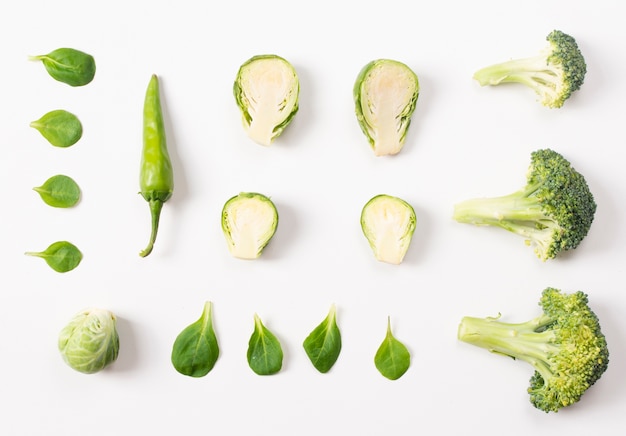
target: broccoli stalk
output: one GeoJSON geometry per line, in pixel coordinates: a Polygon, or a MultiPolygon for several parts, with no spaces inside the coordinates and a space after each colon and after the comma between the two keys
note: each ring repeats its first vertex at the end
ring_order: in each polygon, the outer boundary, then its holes
{"type": "Polygon", "coordinates": [[[584,81],[586,70],[586,64],[583,56],[574,38],[558,30],[554,30],[547,36],[548,46],[539,54],[530,58],[515,59],[482,68],[474,74],[474,79],[478,81],[481,86],[491,85],[495,86],[504,83],[519,83],[525,85],[534,90],[539,97],[542,105],[552,108],[560,108],[573,92],[579,89],[584,81]]]}
{"type": "Polygon", "coordinates": [[[466,317],[462,318],[458,331],[459,340],[488,350],[492,352],[524,361],[533,366],[535,372],[531,378],[528,390],[531,402],[535,408],[547,412],[556,412],[562,408],[578,402],[583,394],[600,378],[607,368],[609,355],[606,339],[601,330],[598,318],[588,305],[588,295],[580,291],[570,294],[566,294],[555,288],[545,288],[539,303],[544,313],[525,323],[506,323],[492,317],[484,318],[466,317]]]}
{"type": "Polygon", "coordinates": [[[531,162],[527,175],[527,183],[523,188],[511,194],[498,197],[471,199],[455,204],[453,218],[462,223],[499,227],[524,237],[527,244],[533,246],[537,257],[544,261],[553,258],[562,251],[576,248],[587,234],[592,223],[597,206],[585,180],[561,154],[549,149],[537,150],[531,154],[531,162]]]}

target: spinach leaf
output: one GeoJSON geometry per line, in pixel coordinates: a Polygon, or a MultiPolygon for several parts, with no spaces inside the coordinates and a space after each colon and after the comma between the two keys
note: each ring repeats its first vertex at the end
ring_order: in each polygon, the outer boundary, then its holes
{"type": "Polygon", "coordinates": [[[212,313],[212,303],[207,301],[204,305],[203,311],[200,318],[195,322],[186,327],[177,337],[174,342],[171,357],[172,364],[177,371],[182,374],[193,377],[202,377],[209,373],[213,368],[219,356],[219,347],[216,335],[213,328],[212,313]]]}
{"type": "Polygon", "coordinates": [[[375,358],[375,365],[379,372],[385,377],[391,380],[397,380],[407,371],[410,365],[411,356],[406,346],[396,339],[393,335],[391,330],[390,319],[388,318],[387,332],[384,340],[378,349],[375,358]]]}
{"type": "Polygon", "coordinates": [[[60,109],[51,111],[45,114],[39,119],[31,122],[29,126],[39,131],[44,138],[52,145],[57,147],[66,148],[75,144],[82,136],[83,131],[81,122],[75,115],[65,110],[60,109]]]}
{"type": "Polygon", "coordinates": [[[50,267],[57,272],[64,273],[73,270],[78,266],[82,259],[82,254],[76,246],[67,241],[59,241],[53,243],[42,252],[25,252],[26,255],[43,258],[50,267]]]}
{"type": "Polygon", "coordinates": [[[96,68],[95,61],[93,56],[78,50],[71,48],[60,48],[44,55],[30,56],[29,59],[35,61],[41,61],[51,77],[58,81],[65,83],[71,86],[83,86],[91,82],[95,76],[96,68]]]}
{"type": "Polygon", "coordinates": [[[81,192],[79,187],[73,179],[64,175],[55,175],[46,180],[41,186],[35,187],[32,189],[37,192],[45,203],[53,207],[62,208],[68,208],[76,205],[80,198],[81,192]]]}
{"type": "Polygon", "coordinates": [[[324,373],[328,372],[338,359],[341,349],[342,344],[340,331],[336,322],[336,306],[332,305],[327,316],[308,336],[303,342],[303,346],[307,354],[313,365],[319,372],[324,373]]]}
{"type": "Polygon", "coordinates": [[[279,372],[282,367],[283,353],[279,340],[265,327],[257,314],[254,314],[254,331],[250,338],[247,353],[247,359],[250,367],[257,375],[271,375],[279,372]]]}

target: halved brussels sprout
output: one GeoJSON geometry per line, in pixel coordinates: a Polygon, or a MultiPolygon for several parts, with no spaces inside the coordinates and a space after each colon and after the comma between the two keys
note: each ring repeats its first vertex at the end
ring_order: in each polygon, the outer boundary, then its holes
{"type": "Polygon", "coordinates": [[[59,335],[58,346],[64,361],[75,370],[87,374],[95,373],[103,369],[117,359],[119,350],[119,339],[116,327],[116,317],[108,310],[92,308],[83,310],[75,315],[67,326],[63,328],[59,335]]]}
{"type": "Polygon", "coordinates": [[[402,199],[388,195],[382,194],[374,197],[367,202],[361,213],[361,225],[363,232],[369,243],[377,260],[396,265],[401,263],[409,247],[416,225],[416,215],[412,206],[402,199]]]}
{"type": "Polygon", "coordinates": [[[299,81],[296,71],[290,63],[281,57],[274,55],[259,55],[251,58],[240,67],[234,85],[234,96],[242,114],[243,126],[250,138],[261,145],[270,145],[275,138],[279,136],[298,111],[299,105],[299,81]]]}
{"type": "Polygon", "coordinates": [[[373,149],[376,156],[394,155],[400,152],[403,147],[405,139],[419,95],[419,84],[417,75],[406,65],[400,62],[386,59],[373,60],[363,67],[356,80],[353,91],[357,118],[361,128],[373,149]]]}
{"type": "Polygon", "coordinates": [[[258,258],[275,233],[278,223],[278,215],[276,207],[270,199],[262,194],[247,192],[233,197],[226,202],[222,211],[222,229],[227,241],[229,250],[233,256],[243,259],[254,259],[258,258]]]}

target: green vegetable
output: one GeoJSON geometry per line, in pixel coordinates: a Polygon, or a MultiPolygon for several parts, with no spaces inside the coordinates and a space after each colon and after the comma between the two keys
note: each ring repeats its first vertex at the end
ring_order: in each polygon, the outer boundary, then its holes
{"type": "Polygon", "coordinates": [[[584,177],[571,166],[570,162],[558,153],[549,149],[543,149],[532,153],[525,186],[514,193],[500,197],[471,199],[457,204],[454,209],[453,217],[457,222],[499,227],[524,237],[527,245],[534,246],[536,255],[543,261],[556,257],[559,252],[576,248],[588,233],[597,207],[592,194],[584,177]]]}
{"type": "Polygon", "coordinates": [[[361,129],[367,138],[376,156],[394,155],[400,152],[403,147],[419,95],[420,88],[417,75],[406,65],[397,61],[386,59],[379,59],[370,62],[361,69],[354,84],[353,94],[357,119],[361,129]]]}
{"type": "Polygon", "coordinates": [[[230,253],[237,258],[246,259],[254,259],[258,258],[275,233],[278,225],[278,212],[273,202],[266,196],[258,193],[244,192],[229,199],[225,204],[222,211],[222,229],[225,236],[230,253]]]}
{"type": "Polygon", "coordinates": [[[256,313],[254,316],[254,331],[250,338],[247,353],[247,359],[250,367],[257,375],[272,375],[278,373],[282,367],[283,355],[281,344],[274,334],[266,328],[256,313]]]}
{"type": "Polygon", "coordinates": [[[41,186],[35,187],[32,189],[38,193],[44,202],[52,207],[63,208],[68,208],[77,204],[81,195],[80,189],[76,182],[70,177],[63,175],[55,175],[46,180],[41,186]]]}
{"type": "Polygon", "coordinates": [[[72,368],[77,371],[88,374],[99,372],[117,359],[119,351],[119,338],[116,328],[116,316],[108,310],[90,308],[77,313],[65,327],[59,332],[58,347],[64,361],[72,368]]]}
{"type": "Polygon", "coordinates": [[[171,355],[171,361],[176,370],[182,374],[193,377],[202,377],[209,373],[213,368],[219,356],[219,348],[217,338],[213,328],[212,315],[212,303],[207,301],[204,306],[201,317],[195,322],[185,328],[177,337],[174,343],[171,355]]]}
{"type": "Polygon", "coordinates": [[[143,148],[141,160],[140,179],[140,193],[149,204],[151,215],[152,230],[149,243],[145,249],[140,252],[140,257],[147,257],[152,251],[157,235],[160,216],[163,205],[172,195],[174,186],[173,171],[167,147],[165,130],[160,100],[159,83],[157,75],[152,75],[146,92],[143,113],[143,148]]]}
{"type": "Polygon", "coordinates": [[[83,256],[79,249],[71,243],[67,241],[59,241],[53,243],[41,252],[27,252],[24,254],[31,256],[43,258],[52,269],[60,273],[64,273],[75,269],[80,263],[83,256]]]}
{"type": "Polygon", "coordinates": [[[368,201],[362,210],[361,217],[361,227],[377,260],[396,265],[402,262],[411,242],[416,226],[416,215],[412,206],[402,199],[388,195],[381,194],[374,197],[368,201]]]}
{"type": "Polygon", "coordinates": [[[39,119],[30,123],[30,127],[34,128],[39,131],[44,138],[51,144],[57,147],[66,148],[75,144],[82,136],[83,131],[81,121],[73,114],[64,110],[54,110],[45,114],[39,119]]]}
{"type": "Polygon", "coordinates": [[[586,62],[574,38],[558,30],[554,30],[547,36],[548,46],[540,53],[534,57],[510,60],[480,69],[474,75],[474,79],[478,81],[481,86],[492,85],[498,85],[502,83],[518,83],[533,89],[538,96],[542,105],[551,108],[560,108],[573,92],[579,90],[584,81],[586,70],[586,62]]]}
{"type": "Polygon", "coordinates": [[[70,48],[59,48],[45,55],[30,56],[29,59],[35,61],[41,61],[51,77],[58,81],[65,83],[71,86],[83,86],[91,82],[95,76],[96,68],[95,62],[93,56],[78,50],[70,48]]]}
{"type": "Polygon", "coordinates": [[[484,318],[463,317],[458,330],[458,340],[486,349],[491,352],[529,363],[536,370],[530,379],[528,391],[532,405],[543,412],[556,412],[560,409],[578,402],[583,394],[599,379],[608,367],[609,351],[605,337],[601,330],[598,318],[589,306],[588,295],[580,291],[570,294],[563,293],[557,289],[548,287],[543,291],[539,303],[544,313],[529,321],[520,323],[507,323],[499,321],[500,316],[484,318]]]}
{"type": "Polygon", "coordinates": [[[411,357],[407,347],[393,336],[389,317],[388,316],[387,330],[385,338],[376,352],[374,360],[376,368],[385,377],[391,380],[396,380],[403,376],[409,368],[411,357]]]}
{"type": "Polygon", "coordinates": [[[327,316],[307,337],[304,341],[303,346],[314,367],[321,373],[325,373],[329,371],[338,359],[341,349],[342,344],[340,331],[336,322],[336,310],[335,305],[332,305],[327,316]]]}
{"type": "Polygon", "coordinates": [[[299,81],[296,71],[288,61],[276,55],[258,55],[247,60],[239,69],[233,88],[235,98],[242,115],[242,120],[244,128],[250,138],[259,144],[267,146],[281,134],[297,113],[299,106],[299,81]]]}

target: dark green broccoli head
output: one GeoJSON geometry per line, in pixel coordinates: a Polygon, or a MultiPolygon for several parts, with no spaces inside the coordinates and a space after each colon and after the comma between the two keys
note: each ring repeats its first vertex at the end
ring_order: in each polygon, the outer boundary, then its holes
{"type": "Polygon", "coordinates": [[[561,408],[578,402],[584,392],[598,380],[608,367],[609,355],[606,339],[601,330],[598,318],[588,305],[588,296],[581,291],[571,294],[565,294],[554,288],[548,288],[543,291],[540,305],[551,322],[537,332],[546,331],[551,335],[550,342],[555,349],[547,353],[545,363],[540,365],[530,380],[529,394],[531,403],[537,408],[546,412],[557,411],[561,408]]]}
{"type": "Polygon", "coordinates": [[[555,71],[559,71],[561,75],[562,89],[558,98],[553,104],[557,106],[562,106],[563,102],[569,98],[573,92],[579,89],[583,83],[586,73],[586,62],[574,38],[558,30],[554,30],[546,37],[550,45],[550,53],[547,59],[549,64],[555,67],[555,71]]]}
{"type": "Polygon", "coordinates": [[[532,242],[537,242],[538,256],[545,259],[555,257],[559,252],[576,248],[588,233],[594,218],[597,205],[584,177],[571,166],[570,162],[558,153],[550,149],[543,149],[531,153],[531,162],[527,178],[528,197],[536,199],[545,217],[537,220],[536,226],[539,231],[545,230],[551,234],[550,238],[538,238],[532,242]]]}

